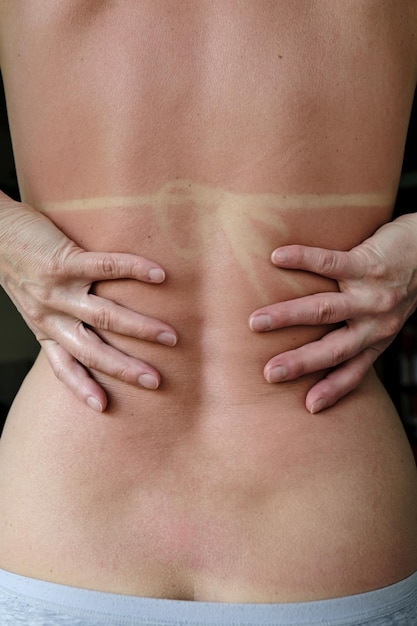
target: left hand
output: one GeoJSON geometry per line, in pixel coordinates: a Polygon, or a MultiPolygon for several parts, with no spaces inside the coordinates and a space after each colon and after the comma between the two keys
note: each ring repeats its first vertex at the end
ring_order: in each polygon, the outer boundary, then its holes
{"type": "Polygon", "coordinates": [[[339,291],[311,295],[263,307],[250,315],[249,324],[251,329],[259,332],[300,325],[318,325],[345,322],[343,326],[331,331],[320,339],[274,357],[264,367],[264,377],[270,383],[292,380],[307,374],[331,368],[331,372],[311,388],[306,397],[306,409],[312,413],[316,413],[332,405],[358,386],[379,355],[387,348],[417,306],[417,214],[403,216],[379,228],[376,233],[361,244],[346,252],[296,245],[285,246],[274,250],[270,259],[279,268],[305,270],[337,281],[339,291]],[[264,315],[263,322],[258,318],[264,315]]]}

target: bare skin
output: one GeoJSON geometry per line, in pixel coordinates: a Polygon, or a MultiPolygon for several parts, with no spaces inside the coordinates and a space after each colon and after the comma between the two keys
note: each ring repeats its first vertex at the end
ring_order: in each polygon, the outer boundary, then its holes
{"type": "Polygon", "coordinates": [[[350,3],[312,2],[180,2],[51,2],[41,4],[4,1],[0,4],[0,53],[23,201],[48,218],[74,243],[67,258],[78,258],[81,251],[140,255],[143,260],[136,274],[109,280],[85,279],[91,297],[104,297],[134,312],[119,329],[106,330],[105,320],[97,331],[107,344],[142,363],[140,372],[157,376],[157,390],[92,369],[93,376],[109,397],[108,410],[98,417],[56,379],[43,350],[14,402],[0,446],[0,567],[26,575],[101,590],[157,597],[239,602],[284,602],[332,597],[374,589],[404,578],[417,569],[416,469],[398,417],[372,371],[352,393],[323,413],[313,417],[305,408],[306,393],[324,375],[321,371],[275,385],[264,380],[264,368],[271,358],[319,339],[335,326],[294,326],[276,318],[271,322],[283,328],[265,333],[251,331],[247,319],[278,311],[278,303],[324,292],[337,295],[336,275],[325,277],[272,265],[270,253],[278,247],[294,244],[347,251],[358,245],[391,218],[416,74],[416,11],[411,2],[357,2],[353,13],[350,3]],[[157,285],[149,283],[149,268],[164,270],[167,279],[157,285]],[[174,333],[176,346],[158,344],[159,332],[174,333]],[[137,322],[137,335],[128,330],[137,322]]]}
{"type": "Polygon", "coordinates": [[[375,361],[391,343],[417,306],[417,260],[416,256],[417,214],[407,214],[381,227],[369,238],[347,252],[296,245],[286,246],[273,251],[270,259],[277,267],[308,271],[337,281],[338,292],[316,294],[270,305],[255,312],[249,319],[252,330],[263,332],[291,326],[326,324],[338,324],[337,328],[323,338],[275,356],[266,363],[264,370],[265,379],[273,383],[294,380],[306,374],[329,368],[328,372],[307,391],[306,408],[312,413],[316,413],[334,404],[360,384],[375,361]]]}

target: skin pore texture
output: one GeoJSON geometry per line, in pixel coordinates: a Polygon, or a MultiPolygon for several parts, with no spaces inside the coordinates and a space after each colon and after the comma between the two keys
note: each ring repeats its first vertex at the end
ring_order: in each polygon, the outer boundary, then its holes
{"type": "Polygon", "coordinates": [[[201,600],[271,602],[329,597],[386,584],[413,571],[417,545],[402,547],[403,538],[412,536],[417,511],[408,504],[408,493],[414,489],[414,466],[404,435],[388,399],[372,373],[360,389],[321,416],[313,418],[304,408],[305,392],[320,373],[277,386],[263,380],[262,367],[272,355],[322,336],[329,327],[289,328],[258,336],[248,328],[248,315],[259,305],[336,288],[334,281],[273,267],[268,259],[273,246],[295,240],[324,243],[330,234],[336,246],[346,249],[373,232],[389,213],[389,194],[309,195],[239,194],[186,181],[169,182],[154,193],[132,196],[37,204],[69,237],[87,249],[136,251],[168,267],[166,282],[156,287],[125,280],[96,283],[94,291],[135,310],[164,319],[176,329],[180,338],[173,349],[102,331],[101,336],[110,344],[155,366],[163,377],[158,391],[151,392],[94,374],[110,393],[109,409],[98,419],[72,397],[54,377],[41,354],[14,404],[10,429],[3,443],[3,465],[14,467],[8,456],[8,438],[20,440],[19,476],[31,475],[30,484],[3,473],[9,496],[8,512],[13,522],[6,534],[12,547],[15,530],[19,529],[19,561],[4,539],[1,543],[2,565],[38,577],[89,587],[135,594],[201,600]],[[72,528],[63,545],[53,528],[72,528]],[[37,423],[28,443],[23,441],[29,423],[37,423]],[[400,509],[402,532],[391,535],[400,509]],[[55,507],[44,510],[45,488],[55,507]],[[29,510],[28,519],[42,519],[41,524],[25,524],[29,510]],[[35,561],[29,556],[33,545],[38,547],[35,561]],[[310,226],[322,219],[320,233],[310,226]],[[29,414],[24,408],[30,397],[33,406],[29,414]],[[375,565],[364,571],[363,558],[375,565]]]}
{"type": "Polygon", "coordinates": [[[406,577],[417,569],[417,480],[415,464],[398,416],[373,370],[356,390],[328,410],[313,417],[305,408],[306,391],[325,374],[321,371],[290,382],[270,385],[263,376],[264,364],[275,355],[323,337],[330,326],[290,327],[258,335],[249,329],[248,318],[259,307],[311,294],[336,291],[337,282],[310,273],[274,267],[269,257],[276,247],[293,243],[343,250],[355,247],[391,218],[416,76],[415,3],[358,0],[353,11],[350,2],[328,0],[259,2],[164,0],[141,1],[45,0],[40,4],[0,0],[0,54],[22,200],[46,216],[84,250],[134,253],[161,265],[167,280],[157,285],[130,279],[95,281],[90,292],[173,326],[179,336],[176,346],[167,346],[106,330],[96,330],[106,343],[156,368],[162,379],[155,391],[91,370],[108,395],[108,409],[99,415],[80,402],[54,375],[42,351],[14,401],[0,444],[0,567],[29,576],[88,588],[144,596],[223,602],[289,602],[340,596],[378,588],[406,577]]]}
{"type": "MultiPolygon", "coordinates": [[[[163,384],[185,385],[176,373],[182,349],[191,335],[197,344],[191,343],[179,371],[188,370],[199,378],[200,374],[193,366],[194,355],[218,344],[223,346],[221,369],[226,371],[225,386],[235,377],[239,394],[245,388],[241,375],[234,375],[235,366],[224,357],[229,350],[231,359],[242,347],[243,340],[249,348],[246,361],[254,366],[264,364],[267,357],[303,343],[328,331],[329,327],[301,327],[281,330],[262,337],[248,332],[248,316],[255,308],[275,302],[325,290],[334,291],[337,287],[333,281],[305,273],[274,268],[268,258],[275,245],[299,241],[324,245],[329,236],[327,224],[331,215],[334,222],[330,232],[336,247],[347,250],[386,220],[390,212],[390,197],[389,193],[359,194],[243,194],[195,183],[190,180],[176,180],[151,193],[128,197],[90,198],[73,201],[35,203],[36,207],[49,217],[72,239],[84,248],[94,250],[134,252],[140,249],[142,255],[155,260],[168,270],[167,281],[157,289],[130,281],[106,281],[95,286],[94,292],[147,315],[159,317],[173,326],[181,334],[175,351],[163,351],[161,362],[157,359],[157,369],[169,370],[166,363],[171,360],[174,370],[163,384]],[[314,212],[322,226],[320,232],[312,231],[310,221],[314,212]],[[123,238],[113,236],[117,232],[123,233],[123,238]]],[[[156,346],[107,333],[102,334],[111,344],[154,365],[156,346]]],[[[201,360],[202,369],[210,369],[214,354],[201,360]]],[[[212,391],[218,393],[217,382],[212,391]]]]}
{"type": "MultiPolygon", "coordinates": [[[[58,221],[61,211],[71,215],[80,211],[116,211],[121,209],[125,212],[134,214],[146,207],[155,217],[152,227],[160,236],[169,238],[170,253],[181,259],[188,261],[207,254],[216,232],[221,232],[225,243],[231,250],[234,265],[238,265],[243,275],[260,297],[265,299],[266,294],[262,287],[259,274],[253,264],[255,259],[264,255],[265,245],[265,232],[271,229],[278,232],[281,239],[291,241],[286,223],[285,214],[299,210],[321,212],[328,210],[366,208],[368,214],[390,206],[391,193],[341,194],[276,194],[272,193],[258,194],[240,194],[195,183],[190,180],[176,180],[166,184],[156,192],[137,196],[86,198],[68,201],[37,203],[36,208],[47,215],[54,215],[58,221]],[[191,221],[198,220],[198,227],[192,226],[195,233],[201,233],[201,238],[180,243],[172,226],[176,224],[176,210],[183,214],[188,210],[199,212],[194,218],[187,214],[184,220],[191,221]]],[[[294,275],[282,274],[281,280],[295,288],[294,275]]]]}

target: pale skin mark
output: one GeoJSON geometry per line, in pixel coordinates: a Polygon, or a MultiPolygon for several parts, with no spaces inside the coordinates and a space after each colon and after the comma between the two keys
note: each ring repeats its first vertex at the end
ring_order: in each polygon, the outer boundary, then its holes
{"type": "Polygon", "coordinates": [[[118,207],[149,205],[156,209],[164,209],[168,206],[182,205],[186,201],[190,201],[202,207],[207,206],[224,206],[233,207],[241,211],[249,210],[278,209],[288,210],[297,208],[316,209],[363,206],[364,207],[383,206],[392,202],[392,192],[382,193],[358,193],[342,194],[338,193],[328,194],[312,193],[306,194],[250,193],[238,193],[215,187],[196,183],[190,180],[177,180],[167,183],[156,191],[152,193],[123,196],[105,196],[84,198],[60,201],[48,201],[36,202],[36,208],[44,212],[49,209],[62,210],[86,210],[94,208],[111,209],[117,210],[118,207]]]}
{"type": "MultiPolygon", "coordinates": [[[[43,212],[72,212],[93,210],[116,211],[121,208],[139,211],[144,206],[151,209],[161,233],[170,241],[171,253],[182,260],[191,261],[198,256],[209,254],[212,232],[221,230],[233,253],[234,260],[241,266],[242,275],[250,284],[260,301],[270,305],[253,312],[249,319],[249,327],[256,332],[270,331],[281,327],[300,324],[318,324],[315,320],[289,308],[286,314],[279,315],[278,306],[283,312],[287,304],[302,307],[306,298],[302,299],[303,293],[292,273],[279,273],[279,285],[290,284],[294,299],[291,303],[283,302],[276,304],[267,299],[268,294],[254,260],[261,255],[265,257],[265,229],[277,232],[283,241],[287,241],[286,215],[299,209],[313,211],[365,207],[369,210],[389,207],[392,202],[392,193],[318,194],[243,194],[203,185],[199,185],[187,180],[177,180],[166,184],[153,193],[124,196],[111,196],[62,201],[47,201],[36,203],[36,208],[43,212]],[[177,211],[182,210],[185,216],[188,210],[193,214],[195,236],[191,241],[176,242],[173,217],[177,211]]],[[[293,378],[304,373],[294,360],[293,372],[288,367],[288,360],[293,353],[289,352],[275,357],[265,365],[264,375],[267,381],[272,383],[293,378]]],[[[291,268],[291,261],[279,259],[278,250],[271,250],[272,265],[291,268]]],[[[310,393],[310,401],[306,407],[312,412],[320,411],[321,405],[310,393]]],[[[345,321],[340,312],[337,320],[330,317],[327,323],[345,321]]],[[[159,383],[158,373],[152,370],[156,383],[151,384],[155,389],[159,383]]],[[[336,275],[328,277],[338,280],[336,275]]]]}
{"type": "MultiPolygon", "coordinates": [[[[194,183],[190,180],[177,180],[166,184],[154,193],[126,196],[107,196],[55,202],[36,202],[36,208],[43,212],[56,211],[71,212],[97,210],[140,209],[145,206],[151,209],[159,232],[168,236],[171,247],[171,253],[182,259],[191,261],[201,255],[210,253],[210,242],[214,231],[221,230],[228,244],[233,251],[234,260],[240,265],[242,272],[263,302],[267,296],[267,292],[262,286],[261,278],[253,263],[254,257],[265,255],[265,244],[263,235],[257,224],[276,231],[283,240],[287,239],[288,231],[285,216],[290,211],[301,209],[312,211],[322,211],[323,209],[365,207],[373,210],[390,204],[391,194],[376,193],[336,194],[286,194],[266,193],[260,194],[236,193],[223,189],[194,183]],[[172,213],[181,208],[186,212],[188,208],[194,219],[197,213],[193,243],[181,244],[176,239],[171,220],[172,213]]],[[[279,280],[288,282],[295,291],[295,295],[303,295],[302,290],[298,290],[293,276],[281,274],[279,280]]],[[[256,328],[256,324],[250,323],[251,330],[268,330],[265,328],[256,328]]]]}

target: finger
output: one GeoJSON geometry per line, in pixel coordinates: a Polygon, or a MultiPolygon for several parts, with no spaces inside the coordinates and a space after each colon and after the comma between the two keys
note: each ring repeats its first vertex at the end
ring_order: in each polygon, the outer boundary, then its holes
{"type": "Polygon", "coordinates": [[[353,250],[348,252],[331,250],[313,247],[297,245],[292,245],[279,248],[273,251],[271,255],[271,260],[276,266],[307,271],[321,275],[335,280],[350,279],[360,279],[365,275],[366,269],[363,258],[353,250]]]}
{"type": "Polygon", "coordinates": [[[107,398],[105,392],[89,374],[85,368],[61,346],[53,340],[42,340],[40,343],[55,375],[62,383],[68,387],[75,396],[96,412],[103,412],[107,406],[107,398]]]}
{"type": "Polygon", "coordinates": [[[143,340],[150,341],[170,346],[176,345],[178,337],[176,331],[170,326],[163,322],[131,310],[117,304],[110,300],[89,294],[85,299],[68,309],[69,313],[73,314],[75,318],[80,319],[93,328],[114,332],[123,335],[143,340]]]}
{"type": "Polygon", "coordinates": [[[337,323],[367,313],[366,302],[353,301],[352,297],[339,292],[330,292],[310,295],[263,307],[252,313],[249,319],[249,326],[252,331],[259,332],[274,330],[285,327],[301,325],[319,325],[337,323]]]}
{"type": "MultiPolygon", "coordinates": [[[[129,278],[152,283],[162,283],[165,279],[165,273],[159,264],[139,256],[125,253],[107,253],[78,251],[70,258],[71,268],[71,273],[81,279],[85,279],[90,283],[96,281],[123,278],[129,278]]],[[[64,271],[68,272],[68,267],[64,267],[64,271]]]]}
{"type": "Polygon", "coordinates": [[[347,326],[333,331],[316,341],[304,345],[294,350],[288,351],[274,357],[265,365],[264,374],[267,381],[273,383],[296,379],[307,374],[335,367],[346,361],[351,359],[364,350],[366,339],[369,345],[371,338],[367,336],[367,329],[364,325],[361,329],[353,330],[347,326]]]}
{"type": "Polygon", "coordinates": [[[375,348],[368,348],[358,355],[337,368],[330,373],[310,389],[306,397],[306,408],[310,413],[314,414],[332,406],[349,393],[358,387],[371,367],[379,356],[381,352],[375,348]]]}
{"type": "Polygon", "coordinates": [[[94,369],[126,383],[144,387],[148,389],[156,389],[160,383],[160,375],[153,367],[145,362],[125,354],[101,340],[95,332],[84,326],[81,322],[61,317],[59,326],[51,326],[51,335],[60,338],[60,345],[80,363],[89,369],[94,369]]]}

